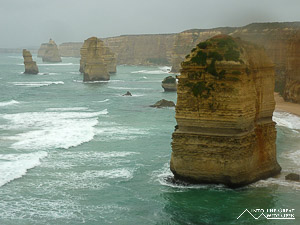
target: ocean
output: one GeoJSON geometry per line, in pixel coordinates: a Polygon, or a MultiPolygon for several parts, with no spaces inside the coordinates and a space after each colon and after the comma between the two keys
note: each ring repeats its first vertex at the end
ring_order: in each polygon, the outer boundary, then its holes
{"type": "Polygon", "coordinates": [[[286,174],[292,172],[300,173],[300,118],[284,112],[275,112],[273,118],[277,125],[277,158],[283,170],[279,177],[261,181],[243,188],[231,190],[221,185],[196,185],[172,184],[168,180],[172,175],[169,169],[169,163],[171,152],[171,136],[176,124],[174,108],[151,108],[150,105],[163,98],[176,102],[176,93],[164,93],[160,83],[168,74],[169,67],[152,67],[121,65],[117,67],[117,73],[107,82],[83,83],[83,78],[79,71],[79,58],[63,58],[61,64],[44,63],[34,55],[41,72],[37,75],[24,75],[23,56],[16,54],[0,54],[0,225],[39,225],[82,224],[161,225],[203,224],[207,225],[230,224],[299,224],[300,216],[300,183],[283,180],[286,174]],[[296,220],[270,219],[264,217],[272,208],[281,217],[292,213],[296,220]],[[134,96],[121,96],[128,91],[134,96]]]}

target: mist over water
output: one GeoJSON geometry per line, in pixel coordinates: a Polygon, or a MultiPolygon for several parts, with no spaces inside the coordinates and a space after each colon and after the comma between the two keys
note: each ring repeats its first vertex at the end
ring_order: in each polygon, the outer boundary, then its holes
{"type": "MultiPolygon", "coordinates": [[[[117,66],[117,74],[111,76],[110,82],[82,83],[82,76],[78,72],[78,58],[64,58],[62,64],[44,64],[34,56],[39,66],[40,75],[22,75],[24,68],[21,58],[16,55],[4,55],[0,56],[1,69],[0,74],[0,140],[1,144],[0,155],[0,224],[28,225],[33,224],[156,224],[282,224],[282,221],[258,220],[245,216],[238,220],[236,219],[245,209],[266,208],[296,208],[295,217],[299,217],[299,208],[300,184],[284,180],[284,175],[290,172],[299,172],[300,150],[300,117],[276,111],[273,118],[277,123],[277,158],[284,171],[279,177],[261,181],[241,189],[234,190],[228,189],[221,185],[194,185],[174,184],[168,181],[172,175],[169,169],[169,163],[171,152],[171,137],[175,124],[175,110],[171,108],[154,109],[148,106],[163,98],[176,102],[176,93],[164,93],[160,84],[170,67],[117,66]],[[128,91],[132,93],[132,97],[121,96],[128,91]]],[[[296,221],[287,221],[291,224],[296,221]]]]}

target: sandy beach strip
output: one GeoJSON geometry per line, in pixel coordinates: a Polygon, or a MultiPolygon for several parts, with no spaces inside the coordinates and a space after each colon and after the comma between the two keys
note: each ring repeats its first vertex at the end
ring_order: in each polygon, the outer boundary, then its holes
{"type": "Polygon", "coordinates": [[[282,111],[290,113],[295,115],[300,116],[300,104],[288,102],[285,102],[283,98],[278,94],[280,93],[274,93],[275,100],[276,104],[275,109],[277,111],[282,111]]]}

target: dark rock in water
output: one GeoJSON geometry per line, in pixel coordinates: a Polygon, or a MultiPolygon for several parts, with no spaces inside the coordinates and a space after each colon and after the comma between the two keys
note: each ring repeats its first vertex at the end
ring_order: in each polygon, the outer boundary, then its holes
{"type": "Polygon", "coordinates": [[[162,82],[162,87],[163,87],[165,92],[172,92],[177,91],[177,86],[176,79],[174,77],[170,76],[169,76],[165,78],[164,79],[162,82]]]}
{"type": "Polygon", "coordinates": [[[175,103],[172,101],[170,101],[163,99],[157,102],[153,105],[150,105],[150,107],[155,107],[159,108],[164,107],[175,107],[175,103]]]}
{"type": "Polygon", "coordinates": [[[128,90],[126,93],[121,96],[132,96],[132,95],[128,90]]]}
{"type": "Polygon", "coordinates": [[[36,62],[32,60],[32,56],[30,52],[31,51],[25,50],[27,49],[23,49],[23,56],[24,60],[25,70],[24,74],[38,74],[39,72],[36,62]]]}
{"type": "Polygon", "coordinates": [[[291,173],[285,176],[285,180],[300,181],[300,175],[299,174],[291,173]]]}

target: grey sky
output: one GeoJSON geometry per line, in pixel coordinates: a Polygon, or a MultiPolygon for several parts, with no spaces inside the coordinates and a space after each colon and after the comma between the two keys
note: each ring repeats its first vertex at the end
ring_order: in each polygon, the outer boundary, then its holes
{"type": "Polygon", "coordinates": [[[0,0],[0,47],[25,47],[38,46],[43,42],[47,42],[51,36],[57,43],[72,41],[82,41],[90,36],[105,37],[127,34],[170,33],[174,33],[193,28],[210,28],[222,26],[242,26],[253,22],[296,21],[300,21],[300,0],[294,0],[192,0],[49,0],[0,0]]]}

